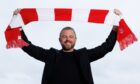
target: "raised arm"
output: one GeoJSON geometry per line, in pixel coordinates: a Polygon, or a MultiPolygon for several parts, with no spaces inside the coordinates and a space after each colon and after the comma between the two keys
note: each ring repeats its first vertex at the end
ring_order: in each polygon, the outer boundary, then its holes
{"type": "Polygon", "coordinates": [[[27,38],[23,30],[21,30],[22,39],[30,45],[28,46],[26,46],[22,47],[22,50],[31,56],[41,61],[46,62],[47,58],[50,54],[50,50],[44,49],[40,47],[33,45],[27,38]]]}
{"type": "Polygon", "coordinates": [[[119,28],[117,26],[113,26],[113,28],[110,34],[104,43],[103,43],[99,46],[96,47],[92,49],[88,49],[87,52],[87,53],[89,57],[90,62],[97,60],[101,58],[106,54],[109,52],[111,52],[114,47],[115,43],[116,43],[117,33],[116,28],[119,28]]]}
{"type": "MultiPolygon", "coordinates": [[[[50,53],[50,50],[47,50],[40,47],[34,45],[30,42],[26,36],[24,31],[23,30],[21,26],[21,30],[20,33],[21,31],[21,36],[23,40],[29,44],[29,46],[26,46],[22,47],[22,50],[31,56],[41,61],[45,62],[50,53]]],[[[13,15],[17,15],[20,11],[22,9],[16,9],[13,14],[13,15]]]]}
{"type": "MultiPolygon", "coordinates": [[[[96,47],[92,49],[88,49],[87,52],[87,53],[89,57],[90,62],[97,60],[101,58],[107,54],[107,53],[112,51],[115,45],[117,37],[118,24],[119,22],[118,23],[116,22],[114,23],[116,24],[114,24],[111,32],[105,42],[104,42],[99,46],[96,47]]],[[[117,9],[114,9],[114,13],[119,16],[121,17],[122,13],[117,9]]],[[[119,20],[115,20],[117,21],[119,20]]]]}

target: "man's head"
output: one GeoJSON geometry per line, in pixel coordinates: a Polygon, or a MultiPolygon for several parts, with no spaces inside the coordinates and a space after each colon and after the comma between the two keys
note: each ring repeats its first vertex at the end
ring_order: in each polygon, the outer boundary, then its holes
{"type": "Polygon", "coordinates": [[[59,40],[62,47],[65,52],[71,52],[75,49],[74,48],[76,41],[77,37],[76,39],[76,34],[73,28],[69,27],[64,27],[61,31],[60,33],[59,40]]]}

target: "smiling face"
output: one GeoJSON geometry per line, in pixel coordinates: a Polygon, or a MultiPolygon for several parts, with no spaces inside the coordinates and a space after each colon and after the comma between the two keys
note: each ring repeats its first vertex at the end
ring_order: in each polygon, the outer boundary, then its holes
{"type": "Polygon", "coordinates": [[[65,52],[71,52],[75,49],[74,48],[76,41],[76,35],[73,29],[69,27],[67,27],[63,29],[62,30],[60,34],[59,40],[62,47],[65,52]]]}

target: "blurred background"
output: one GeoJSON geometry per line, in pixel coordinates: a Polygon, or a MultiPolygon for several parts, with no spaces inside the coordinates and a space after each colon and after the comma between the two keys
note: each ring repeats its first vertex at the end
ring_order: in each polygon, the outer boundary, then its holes
{"type": "MultiPolygon", "coordinates": [[[[19,48],[13,49],[6,49],[6,43],[5,39],[4,32],[12,17],[13,11],[17,8],[72,8],[97,9],[107,9],[112,10],[116,8],[123,12],[123,16],[127,23],[138,39],[138,41],[131,45],[129,47],[122,51],[120,50],[118,42],[116,44],[113,51],[109,53],[103,58],[99,60],[92,63],[91,64],[93,77],[95,84],[140,84],[140,55],[140,40],[139,42],[140,36],[140,23],[139,25],[140,14],[139,5],[140,1],[138,0],[104,0],[106,1],[100,0],[0,0],[0,83],[3,84],[41,84],[41,80],[44,66],[44,63],[40,62],[41,61],[36,60],[25,53],[19,48]]],[[[109,34],[112,28],[112,26],[102,25],[89,23],[73,22],[59,22],[50,21],[46,22],[33,22],[23,27],[24,30],[29,40],[34,44],[41,47],[48,49],[52,47],[56,48],[57,49],[61,49],[61,47],[58,40],[59,33],[62,28],[66,26],[70,26],[74,28],[76,30],[77,36],[77,42],[75,48],[78,49],[83,47],[92,48],[93,48],[99,45],[103,42],[104,42],[107,37],[109,34]]]]}

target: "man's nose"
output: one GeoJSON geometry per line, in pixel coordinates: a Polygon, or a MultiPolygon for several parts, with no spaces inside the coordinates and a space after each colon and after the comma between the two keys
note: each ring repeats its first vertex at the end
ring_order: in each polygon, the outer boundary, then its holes
{"type": "Polygon", "coordinates": [[[71,38],[70,37],[66,37],[66,40],[70,40],[71,38]]]}

